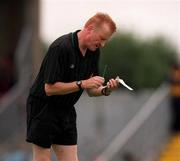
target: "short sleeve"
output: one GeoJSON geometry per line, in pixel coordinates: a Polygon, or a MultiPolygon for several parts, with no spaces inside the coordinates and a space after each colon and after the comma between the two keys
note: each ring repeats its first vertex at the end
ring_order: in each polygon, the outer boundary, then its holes
{"type": "Polygon", "coordinates": [[[47,53],[44,64],[44,82],[46,83],[50,83],[52,84],[58,81],[61,81],[63,77],[64,71],[63,55],[63,51],[59,48],[61,47],[50,47],[47,53]]]}

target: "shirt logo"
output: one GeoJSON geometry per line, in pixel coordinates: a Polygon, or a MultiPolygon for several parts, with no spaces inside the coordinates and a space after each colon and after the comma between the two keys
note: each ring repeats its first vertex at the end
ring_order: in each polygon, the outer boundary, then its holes
{"type": "Polygon", "coordinates": [[[70,67],[72,69],[74,69],[75,65],[73,64],[71,64],[70,67]]]}

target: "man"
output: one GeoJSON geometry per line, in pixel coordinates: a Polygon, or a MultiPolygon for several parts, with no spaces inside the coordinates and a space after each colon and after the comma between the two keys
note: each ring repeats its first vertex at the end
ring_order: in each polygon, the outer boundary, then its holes
{"type": "Polygon", "coordinates": [[[74,106],[84,89],[88,92],[89,96],[94,96],[109,95],[118,86],[118,82],[113,79],[109,80],[105,89],[103,86],[104,78],[98,75],[98,63],[100,51],[99,48],[104,46],[106,42],[116,30],[116,26],[115,24],[109,15],[102,13],[98,13],[87,21],[83,29],[63,36],[54,41],[51,45],[43,61],[38,75],[31,89],[27,102],[27,141],[33,143],[33,157],[34,161],[50,161],[50,148],[52,147],[59,161],[78,161],[77,154],[77,140],[76,117],[76,112],[74,106]]]}
{"type": "Polygon", "coordinates": [[[178,62],[176,63],[172,66],[172,68],[170,72],[170,93],[171,109],[172,117],[171,128],[171,132],[175,134],[180,132],[180,66],[178,62]]]}

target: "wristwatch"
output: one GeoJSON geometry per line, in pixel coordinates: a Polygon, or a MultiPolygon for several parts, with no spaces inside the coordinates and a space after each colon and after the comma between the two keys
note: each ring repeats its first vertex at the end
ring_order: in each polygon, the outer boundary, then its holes
{"type": "Polygon", "coordinates": [[[81,91],[82,87],[81,88],[82,81],[80,80],[75,82],[77,83],[76,84],[79,88],[81,91]]]}

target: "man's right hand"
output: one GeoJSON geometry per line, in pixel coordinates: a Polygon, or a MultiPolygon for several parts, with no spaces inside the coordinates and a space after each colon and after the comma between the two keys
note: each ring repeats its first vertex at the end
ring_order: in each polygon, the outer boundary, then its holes
{"type": "Polygon", "coordinates": [[[82,85],[81,85],[83,89],[100,88],[98,87],[102,86],[105,80],[103,77],[97,76],[93,76],[95,77],[88,78],[90,79],[82,80],[82,85]]]}

